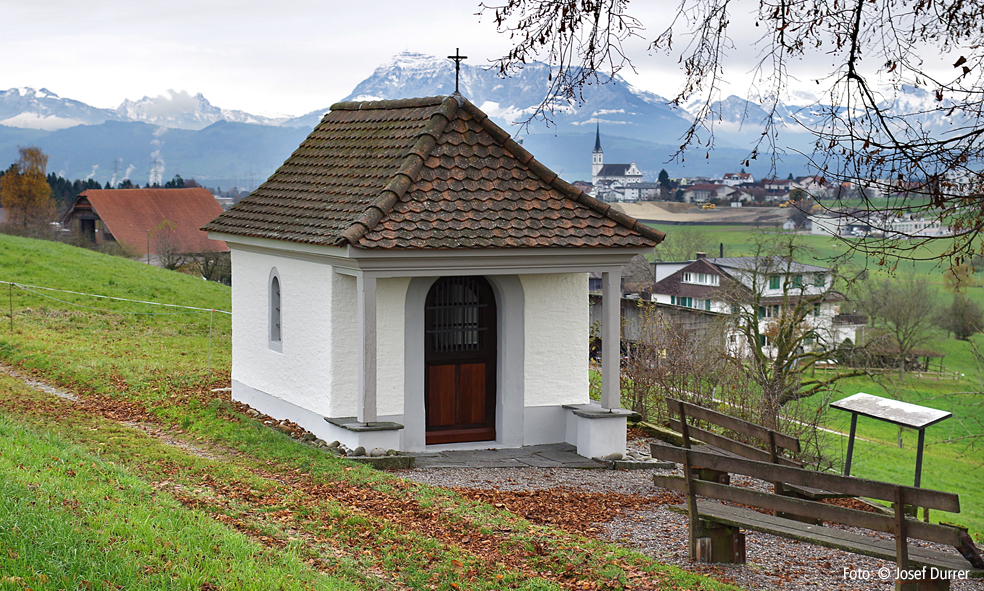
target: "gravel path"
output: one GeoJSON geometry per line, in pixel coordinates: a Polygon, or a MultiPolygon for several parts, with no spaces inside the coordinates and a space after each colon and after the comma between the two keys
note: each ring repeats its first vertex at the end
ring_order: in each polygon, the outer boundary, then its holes
{"type": "MultiPolygon", "coordinates": [[[[624,512],[612,521],[600,525],[600,537],[631,547],[662,562],[672,564],[750,589],[806,591],[820,589],[829,590],[890,591],[894,589],[894,563],[750,531],[746,533],[747,564],[738,566],[691,563],[687,555],[687,518],[655,502],[647,510],[624,512]],[[857,579],[867,575],[869,580],[857,579]]],[[[399,472],[403,478],[436,486],[523,491],[563,487],[580,491],[648,495],[663,491],[652,484],[653,473],[670,474],[676,471],[644,471],[581,470],[550,468],[448,468],[410,470],[399,472]]],[[[984,591],[984,580],[952,580],[951,591],[984,591]]],[[[635,440],[629,445],[649,447],[645,440],[635,440]]],[[[854,530],[869,535],[866,530],[854,530]]]]}

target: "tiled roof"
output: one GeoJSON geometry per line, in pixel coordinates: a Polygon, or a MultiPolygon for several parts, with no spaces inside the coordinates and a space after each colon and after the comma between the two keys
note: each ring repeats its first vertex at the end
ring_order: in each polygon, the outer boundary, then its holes
{"type": "Polygon", "coordinates": [[[247,198],[206,225],[205,230],[236,235],[324,245],[350,245],[368,249],[456,249],[522,247],[646,247],[658,244],[664,235],[590,197],[557,177],[470,103],[453,96],[390,101],[337,103],[289,159],[264,183],[247,198]]]}
{"type": "MultiPolygon", "coordinates": [[[[597,176],[625,176],[629,174],[629,171],[632,165],[630,164],[604,164],[600,170],[597,176]]],[[[641,174],[634,176],[642,176],[641,174]]]]}
{"type": "MultiPolygon", "coordinates": [[[[86,190],[78,196],[62,219],[68,220],[79,209],[92,209],[103,222],[116,241],[127,245],[141,254],[147,254],[148,230],[152,232],[165,220],[175,223],[174,236],[181,250],[187,252],[225,252],[229,250],[225,242],[208,239],[207,235],[198,228],[222,212],[222,208],[207,189],[199,187],[176,189],[136,189],[86,190]]],[[[151,250],[155,250],[155,241],[150,239],[151,250]]]]}
{"type": "Polygon", "coordinates": [[[776,254],[770,261],[763,257],[740,257],[706,258],[707,261],[720,267],[731,268],[764,273],[807,273],[828,272],[828,268],[795,262],[790,262],[776,254]]]}
{"type": "Polygon", "coordinates": [[[727,285],[729,277],[706,259],[698,259],[652,285],[646,292],[650,293],[689,297],[706,297],[720,292],[722,286],[727,285]],[[684,273],[702,273],[720,276],[722,284],[716,286],[703,284],[687,283],[683,282],[684,273]]]}

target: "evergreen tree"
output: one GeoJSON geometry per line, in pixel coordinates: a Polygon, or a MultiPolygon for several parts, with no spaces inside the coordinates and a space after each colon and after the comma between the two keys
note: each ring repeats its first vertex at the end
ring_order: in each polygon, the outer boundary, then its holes
{"type": "Polygon", "coordinates": [[[669,189],[670,187],[670,182],[668,174],[665,169],[661,169],[658,176],[658,184],[662,187],[669,189]]]}

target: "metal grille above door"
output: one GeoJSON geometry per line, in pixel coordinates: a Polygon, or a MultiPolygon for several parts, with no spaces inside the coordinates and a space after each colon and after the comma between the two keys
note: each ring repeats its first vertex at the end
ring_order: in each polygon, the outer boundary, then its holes
{"type": "Polygon", "coordinates": [[[439,353],[480,350],[482,343],[482,333],[489,329],[483,325],[481,311],[489,305],[481,301],[478,286],[478,277],[453,277],[440,280],[432,289],[432,298],[428,299],[427,310],[431,319],[427,332],[432,351],[439,353]]]}
{"type": "Polygon", "coordinates": [[[495,298],[490,284],[482,277],[444,277],[435,282],[428,295],[425,306],[425,402],[427,421],[427,444],[495,440],[495,425],[496,359],[497,355],[495,298]]]}

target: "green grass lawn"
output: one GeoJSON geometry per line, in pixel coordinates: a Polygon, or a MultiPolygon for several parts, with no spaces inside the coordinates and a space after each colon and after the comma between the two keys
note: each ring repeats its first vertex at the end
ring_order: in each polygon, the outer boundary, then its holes
{"type": "MultiPolygon", "coordinates": [[[[8,287],[7,305],[0,314],[0,361],[74,392],[81,400],[72,402],[32,389],[0,373],[0,589],[294,589],[373,588],[555,590],[583,583],[592,588],[687,589],[730,589],[734,587],[671,567],[621,547],[545,524],[531,523],[502,508],[470,501],[454,492],[411,483],[308,447],[242,414],[225,393],[213,391],[229,384],[231,338],[229,316],[206,312],[161,314],[176,311],[135,303],[8,287]]],[[[229,287],[68,246],[0,235],[0,280],[88,293],[212,309],[230,310],[229,287]]]]}
{"type": "MultiPolygon", "coordinates": [[[[293,548],[275,552],[198,511],[190,511],[174,498],[162,493],[120,465],[47,432],[30,429],[0,418],[0,521],[0,588],[67,589],[85,588],[162,589],[351,589],[359,580],[326,576],[309,567],[293,548]]],[[[6,389],[21,387],[7,378],[2,385],[6,389]]]]}
{"type": "Polygon", "coordinates": [[[154,392],[160,397],[168,395],[171,389],[197,385],[201,387],[226,381],[231,361],[231,315],[223,313],[144,304],[140,301],[231,312],[231,294],[226,286],[179,273],[167,272],[141,263],[60,244],[5,236],[0,241],[0,281],[12,282],[24,287],[0,284],[5,318],[1,329],[5,337],[0,342],[4,358],[25,367],[40,370],[66,384],[79,385],[112,394],[122,382],[142,392],[154,392]],[[114,297],[131,301],[98,298],[66,291],[114,297]],[[50,291],[26,286],[57,288],[64,291],[50,291]],[[8,311],[14,310],[12,322],[8,311]],[[100,376],[111,376],[111,382],[100,376]]]}

